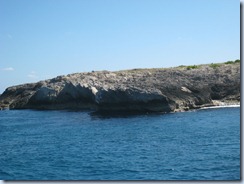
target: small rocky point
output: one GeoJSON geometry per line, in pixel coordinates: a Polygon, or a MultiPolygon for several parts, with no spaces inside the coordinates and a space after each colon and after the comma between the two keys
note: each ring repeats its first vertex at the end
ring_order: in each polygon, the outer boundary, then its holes
{"type": "Polygon", "coordinates": [[[240,62],[232,62],[230,63],[214,64],[191,66],[182,66],[171,68],[141,69],[126,70],[113,72],[107,71],[99,71],[83,73],[76,73],[65,76],[59,76],[55,78],[34,83],[20,85],[7,88],[0,97],[0,109],[89,109],[97,111],[126,111],[149,112],[172,112],[183,111],[205,107],[218,105],[222,103],[229,104],[236,104],[240,103],[240,62]]]}

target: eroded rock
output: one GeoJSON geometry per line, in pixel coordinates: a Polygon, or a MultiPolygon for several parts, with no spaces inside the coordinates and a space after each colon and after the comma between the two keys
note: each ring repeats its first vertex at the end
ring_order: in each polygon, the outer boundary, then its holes
{"type": "Polygon", "coordinates": [[[238,63],[229,65],[223,64],[217,68],[213,68],[209,65],[202,65],[195,69],[190,70],[185,67],[162,69],[141,69],[127,70],[115,72],[104,71],[70,74],[66,76],[59,76],[49,80],[41,81],[37,83],[25,84],[7,88],[4,93],[0,96],[0,105],[1,109],[9,108],[14,109],[34,108],[37,109],[89,109],[110,111],[114,110],[137,111],[152,111],[161,112],[182,111],[199,108],[206,106],[217,105],[216,101],[221,102],[229,101],[234,102],[240,102],[240,66],[238,63]]]}

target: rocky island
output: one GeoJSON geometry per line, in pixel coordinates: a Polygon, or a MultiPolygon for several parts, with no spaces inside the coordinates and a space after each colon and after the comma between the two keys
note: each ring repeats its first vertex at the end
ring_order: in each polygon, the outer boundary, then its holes
{"type": "Polygon", "coordinates": [[[172,112],[183,111],[205,107],[218,105],[222,103],[229,104],[240,103],[240,60],[236,60],[219,64],[213,64],[186,66],[181,66],[172,68],[138,69],[126,70],[113,72],[107,71],[95,71],[84,73],[76,73],[63,76],[59,76],[55,78],[34,83],[30,83],[7,88],[0,97],[0,109],[91,109],[97,111],[128,111],[151,112],[172,112]]]}

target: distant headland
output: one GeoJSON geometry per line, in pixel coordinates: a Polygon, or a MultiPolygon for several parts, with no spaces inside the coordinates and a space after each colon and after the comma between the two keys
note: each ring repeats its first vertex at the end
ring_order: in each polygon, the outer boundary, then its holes
{"type": "Polygon", "coordinates": [[[150,112],[170,112],[185,111],[205,107],[216,106],[223,103],[228,104],[236,104],[240,103],[240,60],[221,63],[187,66],[180,66],[172,68],[134,69],[113,72],[107,71],[95,71],[84,73],[76,73],[63,76],[59,76],[55,78],[34,83],[30,83],[7,88],[0,97],[0,109],[77,109],[81,110],[89,109],[97,111],[127,111],[150,112]]]}

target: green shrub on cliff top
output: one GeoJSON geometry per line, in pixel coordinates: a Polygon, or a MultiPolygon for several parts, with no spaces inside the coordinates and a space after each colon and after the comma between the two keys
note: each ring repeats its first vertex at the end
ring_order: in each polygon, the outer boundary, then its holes
{"type": "Polygon", "coordinates": [[[227,62],[224,63],[226,64],[233,64],[235,62],[231,61],[227,61],[227,62]]]}
{"type": "Polygon", "coordinates": [[[194,69],[196,69],[200,67],[196,65],[189,65],[191,66],[187,66],[187,70],[194,69]]]}
{"type": "Polygon", "coordinates": [[[177,67],[182,68],[187,67],[184,65],[180,65],[177,67]]]}
{"type": "Polygon", "coordinates": [[[238,59],[234,61],[228,61],[223,64],[229,64],[240,63],[240,60],[238,59]]]}
{"type": "Polygon", "coordinates": [[[216,64],[212,63],[209,65],[211,68],[215,68],[220,67],[220,64],[216,64]]]}

